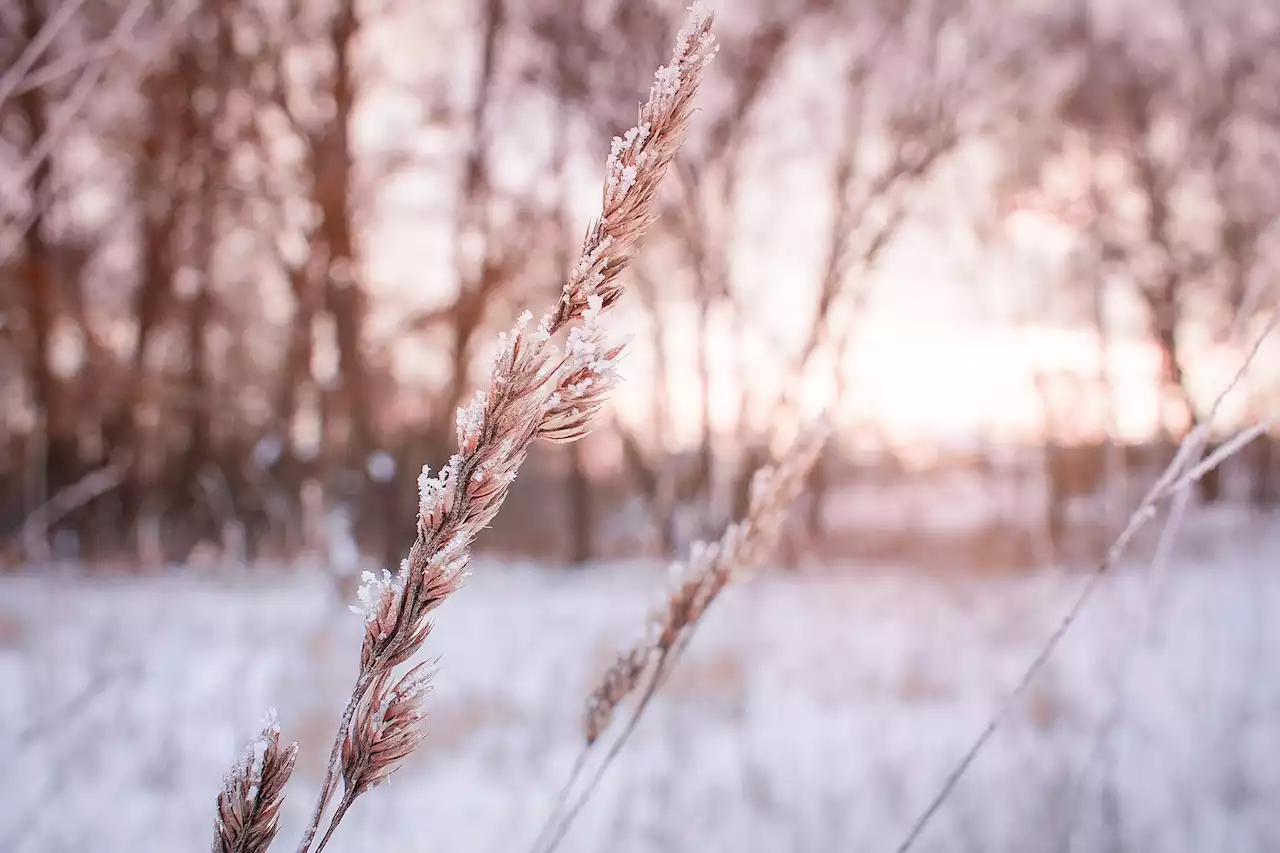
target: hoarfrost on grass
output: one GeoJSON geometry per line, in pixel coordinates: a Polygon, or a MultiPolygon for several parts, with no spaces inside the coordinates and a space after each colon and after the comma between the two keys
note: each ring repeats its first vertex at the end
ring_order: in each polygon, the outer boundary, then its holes
{"type": "MultiPolygon", "coordinates": [[[[565,850],[635,852],[893,849],[910,819],[1024,669],[1082,579],[1069,573],[941,578],[865,569],[809,575],[767,575],[727,591],[569,838],[565,850]]],[[[8,644],[0,647],[0,746],[8,760],[0,772],[0,850],[39,853],[55,849],[173,851],[207,844],[209,795],[267,705],[276,701],[286,733],[326,732],[348,684],[361,623],[333,617],[333,590],[317,575],[235,582],[194,577],[103,580],[31,576],[0,579],[0,614],[8,644]],[[17,739],[93,682],[100,671],[112,675],[107,687],[63,719],[58,735],[17,739]]],[[[432,651],[449,663],[432,685],[427,741],[392,784],[352,814],[333,850],[417,850],[427,830],[441,849],[498,853],[529,840],[577,751],[583,698],[667,582],[657,567],[625,565],[569,574],[491,562],[440,611],[432,651]]],[[[1280,771],[1269,758],[1280,752],[1280,575],[1273,571],[1280,533],[1246,534],[1237,524],[1215,545],[1189,540],[1159,612],[1155,632],[1133,667],[1126,708],[1105,757],[1087,770],[1076,851],[1117,844],[1145,853],[1262,852],[1280,849],[1280,771]],[[1101,818],[1108,797],[1124,815],[1119,841],[1101,818]]],[[[1111,578],[1010,722],[998,733],[919,850],[1054,850],[1070,792],[1115,696],[1118,658],[1149,599],[1141,573],[1127,570],[1111,578]]],[[[312,790],[323,758],[313,735],[300,754],[293,793],[312,790]]],[[[285,837],[301,826],[309,797],[290,795],[281,818],[285,837]]]]}

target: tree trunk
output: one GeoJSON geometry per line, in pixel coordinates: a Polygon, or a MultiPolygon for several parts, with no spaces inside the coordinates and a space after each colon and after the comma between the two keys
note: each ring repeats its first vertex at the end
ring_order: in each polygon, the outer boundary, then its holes
{"type": "Polygon", "coordinates": [[[350,131],[354,107],[354,86],[350,56],[351,42],[358,29],[353,0],[343,0],[330,26],[330,46],[334,55],[332,91],[335,107],[334,117],[319,145],[315,192],[321,215],[320,229],[327,250],[328,266],[324,280],[325,307],[334,320],[339,358],[341,404],[350,429],[346,446],[346,462],[360,466],[373,447],[374,437],[372,398],[363,338],[367,298],[356,271],[351,201],[353,166],[350,145],[350,131]]]}
{"type": "Polygon", "coordinates": [[[594,521],[591,503],[591,486],[589,476],[584,465],[581,442],[575,442],[567,445],[568,466],[566,492],[570,539],[569,544],[570,561],[573,565],[581,567],[587,564],[593,556],[594,534],[594,521]]]}
{"type": "MultiPolygon", "coordinates": [[[[74,423],[67,409],[63,384],[53,371],[53,338],[58,316],[58,283],[54,274],[52,254],[44,235],[45,217],[51,198],[51,158],[42,157],[33,171],[29,185],[33,216],[23,235],[25,306],[31,335],[30,372],[33,396],[43,416],[44,444],[42,501],[76,480],[78,451],[74,423]]],[[[29,132],[28,147],[33,151],[43,143],[48,127],[43,93],[34,87],[18,96],[18,105],[29,132]]],[[[24,34],[28,43],[36,37],[46,21],[34,0],[24,2],[24,34]]]]}
{"type": "Polygon", "coordinates": [[[138,516],[154,465],[150,461],[155,448],[151,428],[142,416],[149,392],[147,360],[152,339],[169,301],[173,270],[171,245],[176,213],[172,183],[165,178],[170,157],[180,160],[170,149],[173,141],[166,138],[168,91],[171,81],[158,79],[143,88],[149,102],[148,129],[142,144],[142,159],[135,167],[134,188],[142,207],[142,232],[138,247],[140,276],[132,306],[136,330],[127,389],[110,425],[111,439],[115,446],[126,448],[131,460],[129,473],[121,487],[121,508],[126,523],[132,524],[138,516]]]}
{"type": "Polygon", "coordinates": [[[815,462],[808,479],[808,504],[805,518],[807,532],[811,547],[817,545],[824,537],[824,505],[830,482],[830,474],[826,454],[822,454],[815,462]]]}
{"type": "MultiPolygon", "coordinates": [[[[189,98],[183,114],[187,137],[193,146],[193,160],[199,162],[202,172],[199,184],[188,201],[188,211],[194,222],[190,261],[197,277],[195,293],[183,294],[187,301],[187,329],[188,367],[185,392],[187,440],[182,468],[184,480],[190,490],[197,483],[201,470],[211,457],[211,384],[207,342],[207,331],[213,307],[210,287],[216,237],[217,200],[215,196],[216,153],[213,140],[213,127],[198,118],[189,98]]],[[[184,52],[180,65],[192,90],[201,83],[195,43],[184,52]]]]}

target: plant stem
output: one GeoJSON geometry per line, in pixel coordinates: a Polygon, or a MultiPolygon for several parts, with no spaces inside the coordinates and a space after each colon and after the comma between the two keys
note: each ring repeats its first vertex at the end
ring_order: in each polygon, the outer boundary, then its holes
{"type": "MultiPolygon", "coordinates": [[[[327,765],[325,777],[314,811],[297,848],[297,853],[309,853],[313,841],[324,813],[337,782],[337,771],[342,745],[352,718],[372,683],[376,664],[362,674],[356,683],[351,696],[340,721],[327,765]]],[[[339,808],[343,810],[351,804],[347,802],[339,808]]],[[[322,840],[321,849],[325,846],[322,840]]]]}
{"type": "Polygon", "coordinates": [[[338,806],[324,836],[316,849],[316,853],[322,853],[344,815],[354,801],[355,797],[354,791],[347,791],[338,806]]]}

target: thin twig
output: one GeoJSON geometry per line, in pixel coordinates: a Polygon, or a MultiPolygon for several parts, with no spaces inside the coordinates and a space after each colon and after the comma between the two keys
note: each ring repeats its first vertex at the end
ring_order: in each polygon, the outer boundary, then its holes
{"type": "Polygon", "coordinates": [[[75,13],[84,4],[86,0],[67,0],[49,17],[33,39],[28,43],[20,56],[0,79],[0,106],[14,95],[32,67],[46,50],[60,31],[68,24],[75,13]]]}
{"type": "MultiPolygon", "coordinates": [[[[1180,493],[1214,466],[1204,465],[1212,460],[1215,466],[1221,464],[1230,454],[1217,454],[1191,467],[1191,459],[1197,457],[1208,435],[1212,421],[1226,396],[1236,387],[1256,357],[1266,339],[1280,321],[1280,305],[1276,306],[1265,326],[1231,380],[1216,398],[1208,414],[1183,440],[1173,459],[1145,496],[1103,558],[1091,571],[1089,579],[1064,617],[1008,696],[945,779],[940,789],[913,823],[906,836],[896,849],[896,853],[906,853],[914,844],[986,744],[1047,662],[1107,573],[1120,561],[1136,533],[1155,515],[1158,504],[1171,495],[1180,493]],[[1190,467],[1195,477],[1186,476],[1183,471],[1190,467]]],[[[1235,452],[1246,442],[1234,441],[1230,444],[1235,452]]]]}
{"type": "MultiPolygon", "coordinates": [[[[647,635],[621,652],[587,700],[584,730],[587,756],[603,742],[617,708],[635,691],[642,691],[620,733],[614,737],[592,776],[566,810],[562,797],[546,820],[533,843],[532,853],[551,853],[562,840],[569,827],[594,792],[609,767],[631,735],[652,698],[663,685],[696,632],[702,618],[723,588],[736,576],[761,565],[776,546],[790,506],[803,487],[828,435],[825,425],[815,425],[803,430],[776,466],[757,470],[743,519],[728,527],[716,543],[696,543],[660,609],[650,614],[647,635]]],[[[570,791],[582,774],[587,757],[577,762],[565,787],[570,791]]]]}
{"type": "Polygon", "coordinates": [[[316,849],[316,853],[320,853],[324,850],[341,820],[355,799],[354,791],[348,791],[344,796],[337,807],[325,833],[316,849]]]}
{"type": "Polygon", "coordinates": [[[1109,743],[1111,736],[1123,715],[1126,702],[1125,686],[1137,658],[1137,651],[1148,640],[1154,624],[1154,617],[1162,591],[1167,581],[1167,570],[1174,540],[1185,516],[1192,492],[1184,486],[1176,495],[1174,504],[1163,525],[1160,538],[1148,577],[1148,585],[1153,588],[1152,599],[1145,612],[1142,629],[1135,633],[1136,640],[1127,644],[1121,662],[1117,679],[1117,696],[1096,736],[1082,770],[1077,777],[1070,796],[1063,842],[1059,849],[1061,853],[1069,853],[1072,847],[1089,769],[1096,763],[1109,743]]]}
{"type": "MultiPolygon", "coordinates": [[[[1060,853],[1071,853],[1088,774],[1109,744],[1127,706],[1126,687],[1140,647],[1147,643],[1154,624],[1154,615],[1167,583],[1167,574],[1174,541],[1184,519],[1191,497],[1191,486],[1258,437],[1265,434],[1277,419],[1273,415],[1241,430],[1206,457],[1202,452],[1207,427],[1227,393],[1238,383],[1280,316],[1279,306],[1230,384],[1217,398],[1204,425],[1206,429],[1197,431],[1196,440],[1189,436],[1185,446],[1192,456],[1202,456],[1200,460],[1167,488],[1175,495],[1174,504],[1162,528],[1149,573],[1148,584],[1153,590],[1152,598],[1145,612],[1142,630],[1134,634],[1135,640],[1127,644],[1117,678],[1117,695],[1097,733],[1070,795],[1064,831],[1059,848],[1060,853]]],[[[1242,314],[1235,323],[1237,335],[1243,325],[1242,314]]]]}
{"type": "Polygon", "coordinates": [[[320,793],[308,823],[303,833],[298,850],[303,853],[309,849],[337,784],[342,745],[354,715],[360,704],[364,699],[374,678],[374,673],[370,670],[362,673],[352,691],[351,696],[340,720],[332,747],[320,793]]]}
{"type": "Polygon", "coordinates": [[[581,774],[591,753],[591,745],[584,745],[580,750],[571,768],[567,778],[554,799],[551,810],[531,848],[531,853],[538,850],[543,841],[544,835],[552,825],[553,821],[562,813],[569,799],[570,794],[581,774]]]}
{"type": "MultiPolygon", "coordinates": [[[[106,71],[110,59],[116,51],[106,50],[93,56],[66,98],[52,116],[46,133],[33,143],[24,160],[18,165],[12,178],[14,186],[26,183],[52,151],[65,133],[78,112],[83,108],[106,71]]],[[[4,238],[0,238],[0,265],[9,260],[18,249],[24,236],[44,211],[49,203],[48,199],[34,198],[29,211],[15,222],[4,238]]],[[[107,45],[118,45],[131,34],[150,4],[147,0],[132,0],[107,38],[107,45]]],[[[168,33],[176,32],[199,5],[199,0],[188,0],[184,5],[174,4],[170,9],[168,33]]],[[[147,57],[136,72],[146,68],[155,57],[147,57]]]]}
{"type": "Polygon", "coordinates": [[[44,538],[49,528],[69,513],[85,505],[118,486],[123,480],[129,466],[128,456],[122,456],[107,466],[93,471],[59,492],[39,507],[26,518],[21,529],[21,538],[23,549],[29,561],[36,562],[48,559],[49,553],[48,545],[44,538]]]}
{"type": "Polygon", "coordinates": [[[1241,430],[1233,437],[1219,446],[1213,453],[1208,455],[1184,475],[1170,488],[1174,491],[1179,491],[1199,481],[1207,474],[1218,467],[1228,458],[1234,455],[1256,439],[1266,434],[1277,421],[1277,416],[1272,416],[1241,430]]]}
{"type": "Polygon", "coordinates": [[[1037,656],[1024,672],[1018,683],[948,775],[942,786],[913,824],[907,835],[896,849],[896,853],[904,853],[911,848],[937,811],[949,796],[989,740],[993,736],[1037,674],[1041,671],[1065,635],[1078,618],[1087,602],[1105,575],[1107,565],[1105,562],[1092,572],[1068,611],[1037,656]]]}
{"type": "MultiPolygon", "coordinates": [[[[552,853],[563,839],[570,826],[597,788],[605,773],[635,730],[644,711],[659,689],[664,685],[696,632],[699,623],[694,623],[682,637],[679,643],[662,656],[657,663],[646,686],[622,729],[612,742],[592,777],[554,827],[544,847],[542,839],[553,826],[554,812],[548,819],[530,853],[552,853]]],[[[587,746],[565,786],[566,791],[577,781],[591,751],[587,746]]]]}

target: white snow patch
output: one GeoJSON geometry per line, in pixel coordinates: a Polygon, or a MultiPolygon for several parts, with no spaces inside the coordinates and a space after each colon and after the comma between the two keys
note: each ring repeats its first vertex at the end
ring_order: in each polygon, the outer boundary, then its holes
{"type": "MultiPolygon", "coordinates": [[[[1084,578],[1049,572],[1020,577],[937,577],[851,569],[815,575],[768,575],[728,591],[562,848],[567,851],[822,851],[891,849],[1051,632],[1084,578]]],[[[207,847],[218,786],[264,705],[278,704],[284,740],[302,739],[277,845],[292,843],[314,798],[318,772],[357,661],[362,624],[335,611],[323,574],[253,581],[176,577],[110,580],[31,575],[0,579],[0,749],[0,849],[21,853],[62,849],[166,851],[207,847]]],[[[481,561],[471,582],[441,609],[424,656],[440,658],[427,708],[427,743],[392,783],[361,799],[335,837],[332,850],[409,850],[422,848],[487,853],[527,847],[576,754],[583,697],[618,647],[632,637],[666,578],[657,566],[623,565],[572,573],[481,561]]],[[[1075,850],[1124,849],[1156,853],[1280,850],[1280,595],[1280,533],[1244,535],[1235,527],[1232,542],[1204,549],[1174,569],[1150,639],[1131,666],[1125,711],[1081,790],[1075,850]]],[[[1141,573],[1126,570],[1111,578],[921,841],[918,851],[1055,850],[1067,823],[1076,781],[1115,696],[1124,650],[1149,601],[1141,573]]]]}

